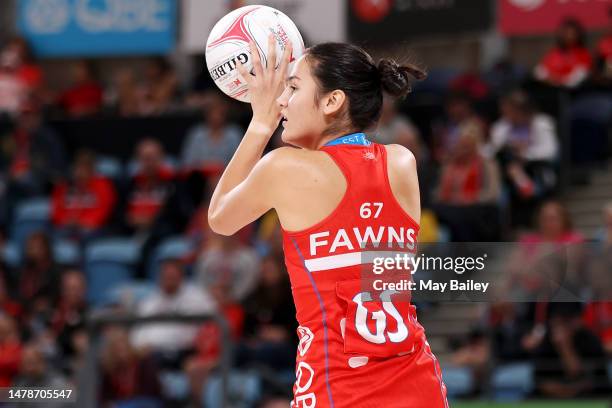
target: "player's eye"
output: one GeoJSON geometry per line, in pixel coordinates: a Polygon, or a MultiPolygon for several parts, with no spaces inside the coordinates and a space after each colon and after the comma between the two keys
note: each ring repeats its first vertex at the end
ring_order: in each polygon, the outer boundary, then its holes
{"type": "Polygon", "coordinates": [[[287,86],[290,88],[293,93],[296,89],[297,91],[297,87],[291,85],[287,86]]]}

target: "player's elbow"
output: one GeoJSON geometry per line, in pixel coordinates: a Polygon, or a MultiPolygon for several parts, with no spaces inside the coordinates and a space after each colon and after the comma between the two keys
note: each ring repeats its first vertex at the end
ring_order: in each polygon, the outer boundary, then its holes
{"type": "Polygon", "coordinates": [[[234,234],[237,231],[228,224],[222,215],[216,212],[209,210],[208,215],[208,224],[210,229],[215,233],[220,235],[229,236],[234,234]]]}

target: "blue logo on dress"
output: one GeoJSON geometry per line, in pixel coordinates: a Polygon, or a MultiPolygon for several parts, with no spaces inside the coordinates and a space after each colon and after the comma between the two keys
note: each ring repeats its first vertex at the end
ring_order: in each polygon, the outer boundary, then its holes
{"type": "Polygon", "coordinates": [[[324,146],[349,145],[355,145],[368,146],[372,143],[366,137],[365,133],[354,133],[348,135],[342,136],[331,141],[325,144],[324,146]]]}

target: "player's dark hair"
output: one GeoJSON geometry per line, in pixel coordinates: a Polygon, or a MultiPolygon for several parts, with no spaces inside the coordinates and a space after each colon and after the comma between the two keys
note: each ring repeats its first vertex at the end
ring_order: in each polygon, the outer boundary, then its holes
{"type": "MultiPolygon", "coordinates": [[[[337,90],[342,90],[346,95],[348,102],[348,108],[341,128],[349,127],[353,130],[358,131],[368,129],[378,121],[381,111],[384,91],[395,97],[403,97],[410,92],[413,81],[423,79],[426,75],[424,71],[412,64],[400,65],[390,59],[382,59],[376,64],[371,56],[363,49],[355,45],[343,43],[322,43],[308,49],[306,55],[313,76],[318,85],[317,100],[324,94],[337,90]]],[[[340,129],[327,129],[327,133],[340,129]]]]}

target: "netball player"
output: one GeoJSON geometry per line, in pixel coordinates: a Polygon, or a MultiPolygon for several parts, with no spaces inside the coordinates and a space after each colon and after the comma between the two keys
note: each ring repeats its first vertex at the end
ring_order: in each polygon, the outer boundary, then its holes
{"type": "MultiPolygon", "coordinates": [[[[217,233],[231,235],[272,208],[277,212],[282,226],[285,258],[297,311],[299,340],[292,407],[422,407],[435,408],[448,406],[440,368],[426,341],[423,328],[417,321],[414,306],[398,300],[395,291],[377,292],[369,289],[360,278],[367,259],[363,254],[378,242],[390,240],[401,247],[414,248],[420,215],[419,191],[415,159],[411,152],[399,145],[385,146],[369,142],[362,131],[375,126],[381,110],[383,91],[395,96],[408,94],[411,80],[424,77],[424,73],[414,66],[401,66],[384,58],[377,65],[364,50],[350,44],[326,43],[311,47],[296,63],[287,80],[287,69],[291,51],[286,47],[277,70],[275,51],[270,52],[267,67],[263,67],[257,50],[252,43],[253,74],[239,68],[249,87],[253,116],[242,141],[222,176],[211,199],[208,216],[211,228],[217,233]],[[282,140],[295,147],[281,147],[261,157],[265,147],[281,120],[283,125],[282,140]]],[[[276,50],[271,38],[268,49],[276,50]]]]}

